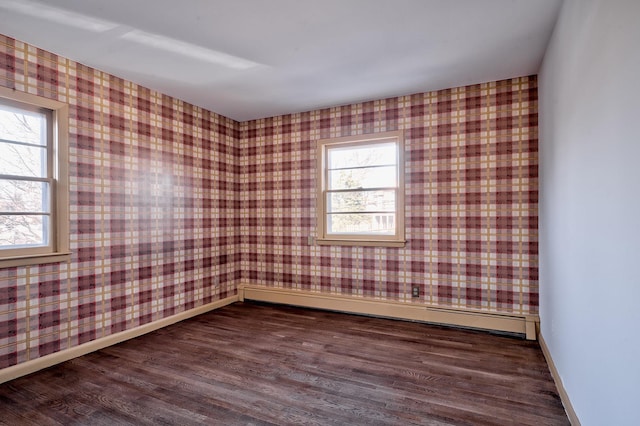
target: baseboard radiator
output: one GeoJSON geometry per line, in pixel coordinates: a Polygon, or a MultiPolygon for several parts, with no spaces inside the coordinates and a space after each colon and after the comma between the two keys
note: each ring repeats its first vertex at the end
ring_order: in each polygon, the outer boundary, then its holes
{"type": "Polygon", "coordinates": [[[536,340],[536,325],[539,321],[538,315],[526,315],[491,313],[461,309],[447,308],[417,304],[385,301],[352,296],[344,296],[306,291],[259,286],[244,284],[239,289],[238,293],[241,300],[249,300],[321,309],[399,319],[418,321],[429,323],[510,333],[522,335],[529,340],[536,340]]]}

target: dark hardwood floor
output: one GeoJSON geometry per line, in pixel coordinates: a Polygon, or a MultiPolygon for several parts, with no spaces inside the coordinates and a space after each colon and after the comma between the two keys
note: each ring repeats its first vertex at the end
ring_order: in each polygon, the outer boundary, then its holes
{"type": "Polygon", "coordinates": [[[0,424],[17,425],[81,424],[100,425],[155,424],[189,425],[212,424],[229,425],[296,424],[375,425],[563,425],[569,424],[538,343],[480,332],[298,308],[247,303],[238,303],[13,381],[0,385],[0,424]]]}

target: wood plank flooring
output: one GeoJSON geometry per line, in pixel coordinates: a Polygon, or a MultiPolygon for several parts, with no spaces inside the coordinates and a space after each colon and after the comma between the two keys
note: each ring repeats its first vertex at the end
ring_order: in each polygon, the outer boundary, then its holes
{"type": "Polygon", "coordinates": [[[233,425],[297,424],[344,425],[563,425],[569,424],[538,343],[481,332],[454,329],[415,323],[272,305],[237,303],[13,381],[0,385],[0,424],[15,425],[113,425],[146,424],[195,425],[208,424],[233,425]]]}

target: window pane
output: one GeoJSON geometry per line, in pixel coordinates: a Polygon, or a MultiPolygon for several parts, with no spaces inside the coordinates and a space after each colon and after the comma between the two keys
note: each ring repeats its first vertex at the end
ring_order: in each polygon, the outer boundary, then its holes
{"type": "Polygon", "coordinates": [[[15,180],[8,180],[0,179],[0,212],[36,212],[49,213],[48,188],[49,183],[43,182],[39,182],[15,180]]]}
{"type": "Polygon", "coordinates": [[[328,234],[361,234],[384,235],[395,235],[395,213],[385,213],[381,214],[371,213],[361,213],[359,214],[327,214],[327,226],[328,234]]]}
{"type": "Polygon", "coordinates": [[[46,145],[46,115],[39,113],[26,111],[3,105],[0,108],[0,139],[22,142],[41,145],[46,145]]]}
{"type": "Polygon", "coordinates": [[[333,147],[328,150],[328,169],[356,167],[362,167],[380,165],[392,165],[396,164],[396,143],[382,143],[380,144],[374,144],[363,146],[333,147]]]}
{"type": "Polygon", "coordinates": [[[370,188],[393,187],[397,185],[396,166],[385,166],[385,167],[333,170],[329,172],[329,189],[349,189],[370,188]]]}
{"type": "Polygon", "coordinates": [[[18,246],[46,246],[48,243],[47,233],[49,217],[37,215],[18,215],[4,216],[0,215],[0,248],[20,248],[18,246]]]}
{"type": "Polygon", "coordinates": [[[34,147],[0,142],[0,174],[35,177],[47,177],[46,164],[46,147],[34,147]]]}
{"type": "Polygon", "coordinates": [[[344,212],[395,212],[395,190],[381,190],[379,191],[361,191],[337,192],[331,192],[327,193],[327,213],[344,212]]]}

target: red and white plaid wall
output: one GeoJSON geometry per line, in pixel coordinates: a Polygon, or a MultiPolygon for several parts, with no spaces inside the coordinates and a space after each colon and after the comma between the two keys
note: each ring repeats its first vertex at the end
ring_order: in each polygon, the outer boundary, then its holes
{"type": "Polygon", "coordinates": [[[242,211],[240,230],[243,238],[242,278],[253,284],[453,307],[524,314],[537,314],[538,295],[537,240],[537,79],[532,76],[375,101],[241,123],[242,211]],[[405,132],[407,245],[405,249],[389,248],[308,246],[308,236],[315,235],[316,143],[317,139],[398,130],[405,132]],[[411,299],[413,285],[421,286],[421,298],[411,299]]]}
{"type": "Polygon", "coordinates": [[[0,85],[66,102],[70,104],[70,198],[72,259],[70,263],[0,269],[0,369],[144,324],[235,294],[240,281],[269,286],[499,312],[537,313],[537,87],[533,76],[240,123],[12,39],[0,35],[0,85]],[[406,135],[406,248],[389,248],[309,246],[307,236],[315,234],[315,143],[319,138],[404,129],[406,135]],[[412,285],[421,285],[421,299],[411,299],[412,285]]]}
{"type": "Polygon", "coordinates": [[[240,242],[235,220],[239,206],[236,187],[238,179],[239,126],[237,122],[9,38],[0,36],[0,85],[66,102],[70,105],[70,206],[72,259],[71,263],[0,269],[0,368],[13,365],[156,320],[235,294],[240,276],[240,242]]]}

